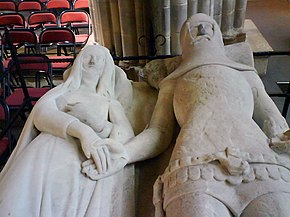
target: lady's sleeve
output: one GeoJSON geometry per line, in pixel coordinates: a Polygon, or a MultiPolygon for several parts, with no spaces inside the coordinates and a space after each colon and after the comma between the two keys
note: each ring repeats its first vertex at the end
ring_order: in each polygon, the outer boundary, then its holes
{"type": "Polygon", "coordinates": [[[68,114],[59,110],[56,104],[56,103],[55,99],[51,100],[48,100],[37,105],[35,108],[34,116],[33,121],[35,126],[39,131],[48,133],[62,138],[66,138],[67,136],[67,129],[70,124],[75,121],[79,121],[79,120],[71,115],[68,114]]]}

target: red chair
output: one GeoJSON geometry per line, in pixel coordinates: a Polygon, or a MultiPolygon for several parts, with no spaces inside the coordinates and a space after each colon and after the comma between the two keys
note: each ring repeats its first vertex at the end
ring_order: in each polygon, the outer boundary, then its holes
{"type": "Polygon", "coordinates": [[[52,62],[53,75],[57,75],[57,74],[61,73],[69,67],[74,60],[76,55],[76,51],[75,36],[71,29],[65,28],[58,28],[51,28],[45,29],[40,33],[39,38],[39,51],[46,54],[52,62]]]}
{"type": "Polygon", "coordinates": [[[62,12],[58,18],[58,21],[60,26],[69,28],[73,30],[75,34],[75,37],[76,45],[82,46],[85,45],[91,33],[91,29],[90,18],[89,14],[86,11],[82,10],[67,10],[62,12]],[[81,35],[80,30],[85,30],[81,32],[83,33],[81,35]]]}
{"type": "Polygon", "coordinates": [[[30,106],[33,106],[36,102],[36,101],[53,87],[52,78],[52,73],[50,60],[47,56],[40,54],[18,54],[17,57],[17,63],[15,60],[11,59],[9,63],[8,70],[6,70],[5,82],[7,86],[7,96],[5,99],[5,101],[8,105],[10,109],[19,109],[25,103],[30,103],[30,106]],[[48,82],[48,87],[40,87],[40,78],[44,75],[48,82]],[[35,85],[32,87],[26,83],[28,76],[30,79],[35,78],[35,85]]]}
{"type": "Polygon", "coordinates": [[[1,13],[0,16],[0,30],[4,30],[4,28],[8,26],[8,27],[15,28],[15,27],[26,28],[26,22],[24,16],[22,14],[15,12],[10,12],[8,13],[1,13]]]}
{"type": "MultiPolygon", "coordinates": [[[[0,103],[0,120],[2,124],[1,123],[0,138],[0,164],[1,164],[5,163],[9,156],[11,152],[12,148],[12,140],[11,129],[8,128],[8,126],[10,119],[10,113],[8,105],[4,102],[5,101],[1,98],[5,97],[3,95],[4,92],[3,89],[0,89],[0,96],[1,94],[0,103]]],[[[4,74],[4,70],[3,65],[1,60],[0,62],[0,68],[1,76],[5,75],[4,74]]],[[[1,81],[3,78],[2,76],[1,81]]]]}
{"type": "MultiPolygon", "coordinates": [[[[19,116],[26,121],[27,112],[30,112],[33,106],[38,99],[42,96],[52,87],[51,70],[51,64],[49,60],[45,55],[33,54],[17,54],[16,50],[13,44],[9,39],[9,34],[10,30],[6,28],[5,30],[5,34],[8,40],[8,44],[10,49],[12,58],[9,63],[8,70],[5,70],[2,78],[3,84],[4,89],[7,89],[5,96],[5,103],[8,105],[9,109],[16,109],[15,113],[9,122],[7,130],[11,126],[19,116]],[[51,80],[49,87],[42,88],[36,87],[29,87],[24,78],[26,75],[33,76],[32,78],[38,79],[40,75],[44,75],[51,80]],[[12,83],[12,80],[17,81],[12,83]]],[[[0,136],[2,139],[3,134],[8,131],[4,131],[0,136]]]]}
{"type": "Polygon", "coordinates": [[[0,3],[0,11],[12,11],[16,12],[17,8],[17,6],[15,2],[16,1],[10,0],[1,0],[0,3]]]}
{"type": "Polygon", "coordinates": [[[31,12],[36,11],[40,11],[42,10],[42,6],[43,6],[41,2],[37,0],[24,0],[19,2],[17,8],[18,12],[25,11],[31,12]]]}
{"type": "Polygon", "coordinates": [[[84,10],[89,13],[89,1],[87,0],[76,0],[73,4],[73,9],[80,9],[84,10]]]}
{"type": "Polygon", "coordinates": [[[46,10],[54,12],[57,16],[63,11],[66,10],[70,10],[71,8],[71,3],[67,0],[49,0],[46,4],[46,10]]]}
{"type": "Polygon", "coordinates": [[[3,124],[1,126],[0,146],[0,163],[1,165],[5,163],[7,160],[12,151],[12,145],[13,141],[12,140],[13,138],[11,134],[11,129],[8,125],[10,120],[10,113],[8,105],[1,99],[0,100],[0,119],[3,124]],[[3,131],[8,131],[3,133],[2,134],[3,131]]]}
{"type": "Polygon", "coordinates": [[[30,14],[30,15],[28,18],[28,28],[33,30],[40,29],[41,27],[42,31],[44,28],[57,27],[57,20],[56,16],[53,12],[43,11],[38,11],[30,14]]]}
{"type": "MultiPolygon", "coordinates": [[[[21,42],[23,46],[23,44],[27,44],[36,45],[38,42],[36,34],[32,30],[24,28],[15,28],[9,30],[9,37],[12,43],[17,46],[20,46],[21,42]]],[[[6,35],[3,35],[2,40],[2,44],[8,46],[7,41],[8,40],[6,35]]]]}
{"type": "MultiPolygon", "coordinates": [[[[13,44],[15,47],[16,51],[20,51],[20,48],[24,48],[24,53],[36,53],[38,40],[36,35],[32,30],[23,28],[17,28],[13,29],[9,29],[9,39],[13,44]]],[[[6,69],[8,68],[8,64],[11,58],[10,47],[9,49],[8,39],[6,34],[4,34],[1,41],[1,48],[2,60],[4,63],[4,68],[6,69]]]]}

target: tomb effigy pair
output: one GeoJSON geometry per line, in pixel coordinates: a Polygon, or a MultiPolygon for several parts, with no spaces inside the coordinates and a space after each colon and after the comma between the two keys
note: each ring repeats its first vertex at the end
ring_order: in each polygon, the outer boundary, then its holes
{"type": "MultiPolygon", "coordinates": [[[[243,216],[241,217],[266,215],[277,216],[289,216],[290,188],[289,127],[273,102],[266,93],[262,83],[253,67],[235,62],[227,57],[218,25],[212,18],[203,14],[196,14],[186,21],[181,30],[181,47],[183,52],[180,60],[175,59],[154,85],[158,92],[143,84],[129,81],[123,71],[115,65],[107,49],[99,45],[88,45],[78,56],[72,68],[66,71],[65,82],[52,90],[39,100],[28,119],[14,151],[0,175],[0,214],[4,216],[94,216],[106,217],[113,216],[142,216],[138,212],[144,204],[134,202],[134,194],[139,198],[145,195],[149,189],[144,189],[136,183],[136,192],[132,187],[138,174],[134,174],[134,163],[155,157],[171,147],[170,156],[167,168],[163,171],[157,172],[166,162],[149,164],[155,159],[147,161],[151,171],[157,179],[154,186],[154,197],[153,202],[156,208],[155,216],[243,216]]],[[[161,65],[157,71],[161,70],[167,65],[161,65]]],[[[144,215],[151,216],[151,209],[144,215]]],[[[145,171],[139,168],[140,176],[145,171]]]]}

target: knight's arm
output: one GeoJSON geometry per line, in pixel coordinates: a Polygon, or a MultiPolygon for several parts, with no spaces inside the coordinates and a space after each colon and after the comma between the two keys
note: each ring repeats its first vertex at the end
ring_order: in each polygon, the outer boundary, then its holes
{"type": "Polygon", "coordinates": [[[265,88],[261,80],[257,74],[249,72],[248,81],[251,86],[253,94],[254,102],[254,112],[253,117],[256,122],[268,137],[268,138],[272,138],[277,135],[286,132],[289,128],[289,127],[285,119],[281,114],[273,101],[266,92],[265,88]]]}
{"type": "Polygon", "coordinates": [[[120,103],[119,101],[115,100],[111,101],[109,109],[109,119],[112,124],[112,129],[109,137],[123,144],[125,143],[134,136],[134,132],[130,123],[125,113],[124,109],[120,103]]]}
{"type": "Polygon", "coordinates": [[[132,138],[129,142],[125,144],[125,149],[129,157],[129,163],[130,163],[147,159],[154,157],[161,153],[167,148],[171,141],[174,127],[175,119],[173,108],[173,92],[175,87],[174,82],[169,81],[162,85],[158,95],[158,99],[154,109],[152,117],[149,126],[137,136],[132,138]]]}

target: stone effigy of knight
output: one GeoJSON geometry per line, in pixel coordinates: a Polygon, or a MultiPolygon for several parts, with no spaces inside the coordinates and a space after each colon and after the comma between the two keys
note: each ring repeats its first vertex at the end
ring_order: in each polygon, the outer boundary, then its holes
{"type": "Polygon", "coordinates": [[[238,217],[263,216],[290,216],[290,177],[289,138],[290,134],[289,127],[277,108],[266,92],[262,82],[254,68],[232,61],[226,56],[221,33],[217,24],[212,18],[203,14],[196,14],[187,20],[182,27],[180,36],[182,51],[181,63],[176,69],[159,83],[159,96],[151,122],[164,131],[163,136],[169,136],[175,118],[180,128],[168,166],[164,172],[157,180],[154,187],[154,203],[156,207],[156,217],[164,216],[169,217],[179,216],[188,217],[234,216],[238,217]],[[171,122],[155,122],[160,116],[164,116],[171,122]]]}

